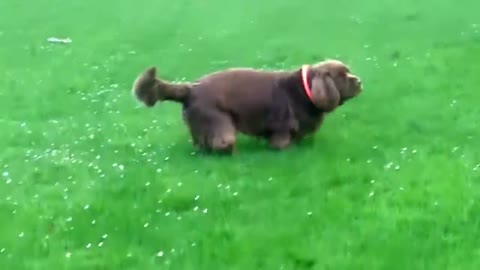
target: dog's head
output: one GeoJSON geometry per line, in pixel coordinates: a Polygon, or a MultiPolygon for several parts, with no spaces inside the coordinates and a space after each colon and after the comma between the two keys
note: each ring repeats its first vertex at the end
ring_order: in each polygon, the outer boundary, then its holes
{"type": "Polygon", "coordinates": [[[132,88],[132,93],[138,100],[142,102],[148,107],[153,107],[160,98],[158,90],[157,91],[158,82],[156,78],[156,67],[151,67],[146,70],[141,74],[137,78],[134,82],[132,88]]]}
{"type": "Polygon", "coordinates": [[[311,84],[312,102],[319,108],[327,112],[332,111],[337,107],[341,105],[348,100],[358,95],[362,92],[362,86],[360,78],[351,73],[349,67],[341,61],[335,60],[326,60],[311,66],[309,71],[311,78],[311,84]]]}

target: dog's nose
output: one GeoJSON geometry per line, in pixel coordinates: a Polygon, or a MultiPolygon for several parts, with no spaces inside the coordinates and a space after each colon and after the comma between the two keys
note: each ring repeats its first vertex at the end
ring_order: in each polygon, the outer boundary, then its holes
{"type": "Polygon", "coordinates": [[[362,84],[361,80],[358,78],[357,78],[356,82],[355,80],[356,88],[360,91],[361,91],[363,87],[362,84]]]}

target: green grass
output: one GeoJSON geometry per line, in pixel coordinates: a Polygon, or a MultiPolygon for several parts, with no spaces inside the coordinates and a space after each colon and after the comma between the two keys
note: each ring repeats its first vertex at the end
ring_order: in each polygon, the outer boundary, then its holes
{"type": "Polygon", "coordinates": [[[477,122],[480,111],[480,22],[478,1],[350,0],[324,1],[251,0],[223,1],[114,1],[4,0],[0,2],[0,230],[0,269],[230,269],[234,270],[273,269],[480,269],[480,136],[477,122]],[[172,80],[193,80],[204,73],[228,67],[292,68],[325,58],[338,58],[350,64],[365,84],[364,93],[330,115],[313,140],[280,152],[270,151],[264,143],[242,136],[235,156],[227,157],[194,155],[178,104],[163,104],[150,110],[139,106],[129,91],[134,78],[146,67],[156,65],[162,77],[172,80]],[[74,41],[67,45],[47,43],[50,36],[69,37],[74,41]]]}

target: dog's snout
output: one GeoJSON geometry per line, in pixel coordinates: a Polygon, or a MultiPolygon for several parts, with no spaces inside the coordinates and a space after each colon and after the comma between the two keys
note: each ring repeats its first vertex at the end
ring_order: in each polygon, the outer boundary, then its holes
{"type": "Polygon", "coordinates": [[[352,75],[350,75],[350,80],[356,85],[361,85],[361,79],[359,77],[352,75]]]}
{"type": "Polygon", "coordinates": [[[355,90],[355,91],[359,91],[358,92],[362,91],[362,87],[363,88],[361,79],[359,77],[352,75],[350,75],[350,80],[351,84],[355,90]]]}

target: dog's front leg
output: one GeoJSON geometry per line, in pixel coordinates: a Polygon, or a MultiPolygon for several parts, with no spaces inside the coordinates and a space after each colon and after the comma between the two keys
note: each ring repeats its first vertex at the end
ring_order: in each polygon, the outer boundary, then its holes
{"type": "Polygon", "coordinates": [[[276,123],[271,126],[269,140],[270,146],[274,148],[279,150],[287,148],[292,143],[292,139],[299,130],[299,126],[298,122],[295,118],[291,118],[286,120],[280,122],[280,121],[276,123]]]}
{"type": "Polygon", "coordinates": [[[280,150],[287,148],[291,143],[291,137],[290,132],[277,132],[275,133],[274,133],[270,136],[269,141],[270,146],[275,149],[280,150]]]}

